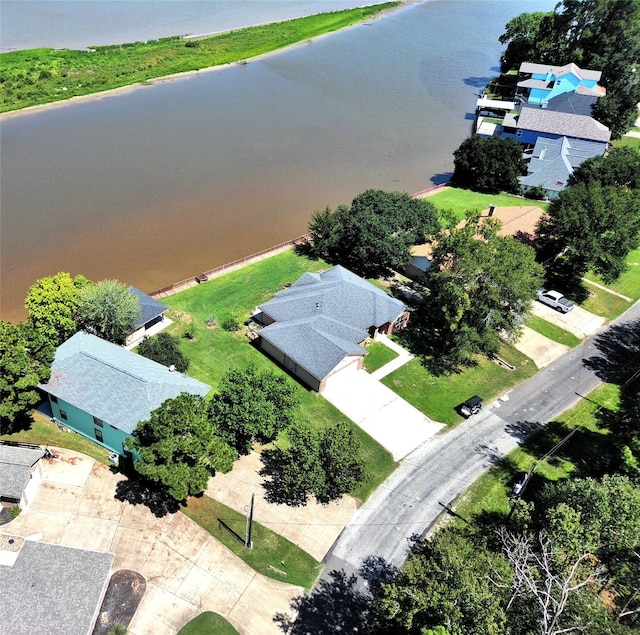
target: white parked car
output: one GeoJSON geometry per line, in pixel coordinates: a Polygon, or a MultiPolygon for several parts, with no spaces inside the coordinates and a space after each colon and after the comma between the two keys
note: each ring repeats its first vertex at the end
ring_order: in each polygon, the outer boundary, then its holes
{"type": "Polygon", "coordinates": [[[537,295],[539,301],[563,313],[566,313],[573,309],[575,305],[561,294],[558,291],[541,289],[537,295]]]}

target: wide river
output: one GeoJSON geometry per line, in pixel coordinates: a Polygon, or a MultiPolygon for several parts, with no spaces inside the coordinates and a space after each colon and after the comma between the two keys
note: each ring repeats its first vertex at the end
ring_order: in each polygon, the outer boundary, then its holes
{"type": "MultiPolygon", "coordinates": [[[[452,152],[470,132],[476,93],[498,70],[500,46],[497,40],[507,20],[525,10],[551,10],[554,2],[523,0],[432,0],[406,6],[384,17],[261,59],[39,111],[1,118],[1,319],[24,319],[23,301],[31,282],[61,270],[95,279],[114,278],[150,291],[303,234],[313,211],[348,202],[367,187],[414,192],[446,180],[452,169],[452,152]]],[[[221,21],[198,28],[178,11],[174,21],[164,20],[175,33],[207,32],[241,24],[221,21]]],[[[95,2],[99,5],[117,5],[120,11],[111,42],[121,41],[130,23],[126,11],[153,2],[95,2]]],[[[34,25],[55,2],[24,2],[34,5],[34,25]]],[[[167,35],[163,30],[149,33],[141,26],[127,40],[167,35]]],[[[91,32],[84,41],[66,34],[70,47],[98,43],[91,32]]],[[[15,46],[36,46],[27,27],[15,46]]],[[[242,16],[245,24],[269,20],[258,12],[242,16]]],[[[353,2],[320,2],[321,8],[347,6],[353,2]]],[[[238,2],[211,2],[219,11],[238,2]]],[[[42,45],[61,46],[60,40],[42,41],[42,45]]],[[[243,6],[269,4],[252,1],[243,6]]]]}

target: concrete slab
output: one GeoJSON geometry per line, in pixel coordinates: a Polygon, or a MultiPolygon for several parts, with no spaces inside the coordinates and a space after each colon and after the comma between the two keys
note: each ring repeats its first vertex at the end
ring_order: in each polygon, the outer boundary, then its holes
{"type": "Polygon", "coordinates": [[[201,612],[200,607],[154,584],[147,581],[147,588],[141,603],[127,631],[133,635],[175,635],[183,625],[195,617],[201,612]]]}
{"type": "Polygon", "coordinates": [[[41,484],[35,497],[29,506],[33,511],[51,513],[60,513],[69,515],[73,513],[82,496],[82,487],[67,485],[47,481],[41,484]]]}
{"type": "Polygon", "coordinates": [[[445,425],[431,420],[365,371],[360,370],[353,373],[345,374],[344,378],[328,383],[323,396],[389,451],[397,462],[424,442],[439,432],[445,425]]]}
{"type": "Polygon", "coordinates": [[[229,588],[236,593],[237,597],[245,590],[247,586],[255,576],[256,572],[243,562],[238,560],[236,556],[220,542],[213,540],[208,540],[200,554],[196,563],[199,569],[206,572],[212,577],[222,581],[225,581],[229,588]],[[225,575],[231,565],[234,567],[234,576],[225,575]]]}
{"type": "Polygon", "coordinates": [[[64,448],[56,448],[50,447],[50,451],[58,455],[60,459],[48,459],[47,476],[46,480],[50,483],[56,483],[64,485],[81,486],[85,485],[95,462],[89,457],[64,448]]]}
{"type": "Polygon", "coordinates": [[[543,368],[568,351],[569,347],[560,344],[525,326],[522,329],[522,334],[515,346],[518,350],[532,359],[538,368],[543,368]]]}
{"type": "Polygon", "coordinates": [[[180,553],[175,551],[161,541],[156,539],[146,559],[142,569],[147,580],[151,580],[156,584],[169,591],[175,593],[193,567],[193,563],[180,553]]]}
{"type": "Polygon", "coordinates": [[[538,316],[572,333],[577,337],[581,339],[591,335],[601,327],[607,320],[603,317],[595,315],[577,306],[572,310],[565,314],[559,312],[537,301],[533,301],[533,313],[538,316]]]}
{"type": "Polygon", "coordinates": [[[61,544],[82,549],[109,552],[118,526],[118,521],[75,514],[71,517],[59,541],[61,544]]]}
{"type": "Polygon", "coordinates": [[[115,554],[114,569],[124,568],[142,572],[147,558],[157,538],[156,534],[142,529],[136,529],[119,525],[114,536],[110,551],[115,554]]]}
{"type": "Polygon", "coordinates": [[[200,606],[202,610],[211,610],[223,615],[228,614],[233,608],[246,587],[239,591],[234,589],[223,581],[213,576],[207,571],[195,566],[190,573],[181,584],[177,592],[178,596],[200,606]]]}

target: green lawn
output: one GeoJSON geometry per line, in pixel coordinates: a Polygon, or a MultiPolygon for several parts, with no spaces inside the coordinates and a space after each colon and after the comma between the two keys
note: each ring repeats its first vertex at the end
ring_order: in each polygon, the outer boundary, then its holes
{"type": "Polygon", "coordinates": [[[462,417],[455,410],[456,406],[477,393],[487,402],[503,393],[510,388],[535,374],[538,370],[533,361],[510,346],[504,345],[500,357],[517,368],[513,371],[509,370],[493,361],[481,359],[476,367],[467,369],[457,374],[438,376],[431,375],[421,364],[420,360],[416,358],[381,380],[383,383],[430,418],[450,426],[454,425],[462,421],[462,417]]]}
{"type": "Polygon", "coordinates": [[[51,448],[62,447],[85,454],[106,465],[111,465],[107,459],[110,451],[99,445],[74,432],[68,433],[63,431],[49,419],[36,413],[29,428],[12,434],[6,434],[0,435],[0,439],[17,442],[43,445],[51,448]]]}
{"type": "Polygon", "coordinates": [[[186,40],[180,37],[171,37],[151,41],[109,46],[99,46],[83,50],[57,50],[45,48],[11,52],[1,54],[2,78],[0,93],[0,112],[63,100],[76,96],[96,93],[174,74],[242,61],[361,22],[385,9],[397,6],[399,2],[388,2],[383,4],[316,15],[275,23],[239,29],[211,37],[186,40]]]}
{"type": "Polygon", "coordinates": [[[218,614],[210,611],[207,611],[199,615],[186,624],[178,633],[178,635],[239,635],[238,631],[224,618],[218,614]]]}
{"type": "MultiPolygon", "coordinates": [[[[627,257],[627,261],[629,268],[626,272],[621,275],[619,279],[615,282],[606,286],[610,289],[636,300],[640,299],[640,248],[630,252],[627,257]]],[[[602,285],[604,284],[601,278],[591,273],[584,277],[590,280],[602,285]]]]}
{"type": "MultiPolygon", "coordinates": [[[[244,327],[236,333],[227,332],[220,327],[208,328],[206,322],[211,316],[220,325],[232,314],[239,314],[243,322],[255,307],[272,298],[274,293],[295,281],[306,271],[317,272],[327,269],[328,265],[321,261],[311,261],[289,250],[166,298],[162,301],[170,307],[168,317],[176,322],[168,332],[180,336],[181,350],[191,361],[188,374],[215,387],[226,372],[233,367],[243,367],[252,364],[257,368],[280,373],[286,372],[250,344],[244,333],[244,327]],[[182,337],[187,330],[192,330],[193,340],[182,337]]],[[[351,424],[361,444],[361,458],[365,461],[368,479],[351,494],[363,502],[396,467],[390,454],[355,424],[351,424]]],[[[318,428],[327,427],[340,420],[349,421],[336,408],[315,392],[297,383],[300,402],[299,415],[318,428]]]]}
{"type": "Polygon", "coordinates": [[[364,366],[369,373],[372,373],[396,358],[398,354],[383,343],[372,341],[367,349],[368,353],[364,359],[364,366]]]}
{"type": "Polygon", "coordinates": [[[458,220],[462,220],[468,210],[481,210],[486,209],[492,204],[499,206],[529,206],[536,205],[546,210],[548,206],[547,202],[534,201],[520,197],[502,193],[496,195],[484,194],[465,189],[449,187],[428,197],[429,202],[433,203],[438,208],[444,210],[452,210],[458,220]]]}
{"type": "Polygon", "coordinates": [[[516,449],[477,480],[455,504],[455,512],[469,521],[483,513],[507,514],[510,508],[508,496],[516,482],[544,455],[572,430],[576,428],[581,428],[557,454],[539,463],[531,481],[531,487],[540,487],[544,481],[553,481],[570,476],[578,469],[588,473],[589,465],[598,463],[598,443],[605,439],[608,432],[598,427],[595,412],[600,406],[614,411],[618,408],[619,387],[612,384],[603,384],[573,408],[562,414],[557,421],[549,424],[520,447],[516,449]]]}
{"type": "Polygon", "coordinates": [[[633,303],[598,288],[590,288],[588,284],[587,287],[595,294],[580,304],[581,307],[590,312],[604,317],[608,320],[613,320],[633,305],[633,303]]]}
{"type": "Polygon", "coordinates": [[[254,521],[252,533],[253,550],[245,547],[246,516],[205,495],[188,499],[187,506],[180,507],[183,513],[201,526],[255,570],[267,577],[311,589],[323,565],[293,543],[267,528],[254,521]]]}
{"type": "Polygon", "coordinates": [[[640,138],[635,137],[623,136],[622,138],[612,141],[612,145],[615,147],[630,147],[635,148],[640,150],[640,138]]]}
{"type": "Polygon", "coordinates": [[[568,331],[537,316],[533,315],[525,322],[526,326],[552,340],[558,343],[572,348],[581,343],[581,340],[568,331]]]}

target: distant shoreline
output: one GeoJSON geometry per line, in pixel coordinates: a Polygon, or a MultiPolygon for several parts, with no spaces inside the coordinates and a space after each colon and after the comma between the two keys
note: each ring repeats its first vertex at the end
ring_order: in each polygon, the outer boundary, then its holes
{"type": "MultiPolygon", "coordinates": [[[[37,113],[51,109],[102,99],[149,87],[159,83],[170,82],[205,73],[220,71],[234,66],[247,64],[264,59],[273,55],[305,45],[309,45],[315,41],[362,25],[404,8],[409,5],[421,3],[429,0],[397,0],[401,3],[395,7],[381,11],[377,14],[360,22],[349,25],[336,30],[321,34],[310,39],[300,41],[250,58],[199,69],[162,76],[142,82],[138,82],[124,86],[85,95],[74,96],[69,98],[0,113],[0,121],[16,117],[37,113]]],[[[235,29],[207,35],[184,36],[184,39],[191,40],[203,39],[242,29],[235,29]]],[[[243,29],[261,25],[244,26],[243,29]]]]}

